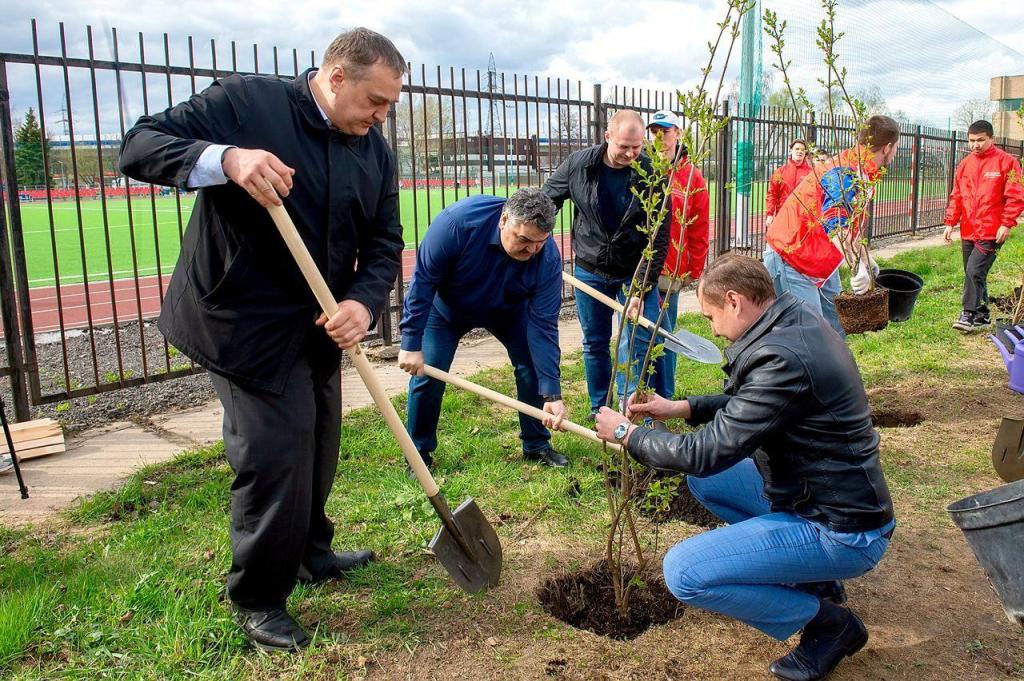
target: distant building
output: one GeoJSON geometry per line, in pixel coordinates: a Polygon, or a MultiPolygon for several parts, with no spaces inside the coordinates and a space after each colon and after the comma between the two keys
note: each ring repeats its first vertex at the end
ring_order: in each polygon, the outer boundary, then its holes
{"type": "Polygon", "coordinates": [[[1024,139],[1024,125],[1016,114],[1024,104],[1024,74],[1012,76],[1004,76],[992,78],[990,82],[990,99],[996,104],[996,110],[992,122],[996,136],[1016,139],[1020,140],[1024,139]]]}

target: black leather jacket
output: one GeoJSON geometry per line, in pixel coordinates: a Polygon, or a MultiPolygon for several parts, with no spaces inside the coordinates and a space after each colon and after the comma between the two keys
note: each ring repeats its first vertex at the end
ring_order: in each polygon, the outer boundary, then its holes
{"type": "MultiPolygon", "coordinates": [[[[567,157],[545,183],[543,190],[560,209],[566,199],[571,199],[576,208],[572,226],[572,245],[576,262],[587,271],[613,278],[632,277],[647,244],[647,237],[636,228],[642,226],[645,218],[639,199],[633,196],[620,224],[606,229],[602,222],[598,193],[600,169],[607,147],[607,142],[575,151],[567,157]]],[[[661,271],[668,251],[670,217],[668,212],[656,236],[649,280],[656,281],[661,271]]],[[[636,170],[631,170],[629,186],[640,189],[640,178],[636,170]]],[[[640,155],[640,164],[648,173],[652,170],[647,156],[640,155]]]]}
{"type": "Polygon", "coordinates": [[[740,339],[727,349],[724,370],[727,376],[724,394],[688,398],[692,409],[691,425],[706,423],[705,428],[682,436],[638,427],[628,439],[628,452],[649,467],[680,471],[702,477],[723,471],[746,457],[753,457],[765,482],[765,493],[774,511],[789,511],[839,532],[863,532],[881,527],[893,518],[892,501],[879,463],[879,437],[872,425],[866,394],[854,360],[843,340],[805,304],[785,292],[740,339]]]}

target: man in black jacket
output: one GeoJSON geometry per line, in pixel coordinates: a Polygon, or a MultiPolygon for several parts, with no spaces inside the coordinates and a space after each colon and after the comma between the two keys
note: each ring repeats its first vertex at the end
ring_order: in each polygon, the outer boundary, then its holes
{"type": "MultiPolygon", "coordinates": [[[[632,194],[632,189],[641,190],[639,173],[630,166],[637,158],[644,171],[651,172],[650,160],[642,153],[645,136],[644,121],[635,111],[620,110],[610,118],[603,143],[571,153],[545,183],[543,190],[560,209],[566,199],[571,199],[576,208],[572,228],[572,245],[575,258],[574,276],[609,296],[624,300],[623,287],[630,284],[648,242],[648,237],[638,230],[646,219],[639,200],[632,194]]],[[[607,401],[612,373],[610,345],[612,330],[612,311],[586,294],[576,291],[577,310],[583,333],[584,364],[592,415],[607,401]]],[[[649,273],[650,290],[643,297],[643,313],[652,320],[657,320],[659,304],[656,284],[668,250],[669,222],[667,214],[656,235],[649,273]]],[[[642,328],[637,331],[634,352],[636,363],[632,373],[638,371],[650,338],[649,332],[642,328]]],[[[641,309],[641,295],[628,302],[627,314],[634,319],[641,309]]],[[[654,372],[663,371],[664,359],[654,363],[654,372]]],[[[647,263],[639,271],[638,279],[642,282],[647,263]]]]}
{"type": "Polygon", "coordinates": [[[623,415],[604,408],[597,418],[600,437],[623,443],[633,457],[648,467],[684,472],[694,496],[730,525],[681,542],[667,553],[663,567],[667,585],[680,601],[734,617],[782,641],[802,628],[799,646],[770,665],[770,672],[783,679],[802,681],[824,678],[845,656],[855,654],[869,639],[864,623],[850,610],[841,606],[846,596],[839,581],[866,573],[882,558],[895,525],[892,503],[878,458],[879,436],[872,426],[866,395],[854,360],[842,339],[811,308],[786,292],[776,299],[771,277],[760,262],[734,254],[717,259],[703,273],[698,289],[702,313],[710,319],[714,333],[732,340],[724,369],[728,377],[724,393],[672,402],[656,396],[646,404],[630,404],[626,413],[662,419],[681,418],[706,427],[683,436],[633,426],[623,415]]]}
{"type": "Polygon", "coordinates": [[[227,590],[241,625],[253,642],[264,648],[293,650],[308,644],[308,636],[284,608],[297,579],[316,583],[373,560],[371,551],[332,552],[333,529],[324,509],[336,473],[340,433],[340,349],[359,343],[384,308],[397,274],[403,242],[398,216],[393,157],[376,125],[399,98],[406,63],[390,40],[364,28],[340,34],[326,51],[321,68],[309,70],[294,79],[231,75],[163,113],[142,117],[124,138],[120,162],[123,173],[138,180],[199,191],[158,323],[167,340],[208,370],[224,408],[224,438],[227,457],[236,475],[231,498],[232,563],[227,590]],[[338,301],[339,311],[329,319],[322,315],[296,264],[290,259],[265,207],[283,202],[338,301]]]}

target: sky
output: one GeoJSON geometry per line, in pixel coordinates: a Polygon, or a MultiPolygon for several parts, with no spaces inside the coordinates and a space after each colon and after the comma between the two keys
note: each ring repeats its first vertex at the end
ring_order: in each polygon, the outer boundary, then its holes
{"type": "MultiPolygon", "coordinates": [[[[289,72],[291,47],[299,50],[301,67],[309,63],[311,48],[319,54],[338,31],[360,24],[387,34],[413,64],[437,65],[485,69],[492,52],[500,72],[567,78],[582,83],[586,94],[593,83],[662,89],[691,88],[707,60],[707,41],[714,37],[725,8],[725,0],[519,0],[378,0],[356,4],[331,0],[221,2],[136,0],[127,14],[122,0],[6,0],[0,42],[3,52],[32,52],[30,19],[38,20],[41,53],[59,54],[57,22],[65,21],[70,55],[85,56],[85,25],[94,26],[96,58],[110,59],[109,26],[117,27],[122,59],[137,59],[136,35],[145,34],[148,61],[162,56],[161,33],[170,34],[172,59],[184,58],[188,35],[196,39],[199,66],[210,64],[210,38],[217,40],[219,63],[227,62],[229,41],[238,40],[242,68],[251,63],[252,43],[259,43],[262,68],[270,64],[272,45],[288,51],[289,72]]],[[[935,125],[945,124],[953,105],[968,98],[987,98],[989,77],[1024,71],[1024,2],[973,0],[840,0],[840,17],[848,31],[845,57],[856,85],[880,84],[892,108],[904,110],[913,119],[935,125]]],[[[762,0],[791,23],[790,48],[800,84],[813,91],[820,62],[813,46],[813,27],[817,20],[811,0],[762,0]]],[[[31,70],[12,68],[10,76],[15,114],[30,104],[31,70]]],[[[726,81],[736,79],[739,44],[726,81]]]]}

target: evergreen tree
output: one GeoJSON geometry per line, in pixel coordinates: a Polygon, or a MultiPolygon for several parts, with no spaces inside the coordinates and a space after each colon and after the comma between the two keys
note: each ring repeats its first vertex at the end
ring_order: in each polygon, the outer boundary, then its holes
{"type": "Polygon", "coordinates": [[[35,187],[47,185],[47,179],[44,171],[43,154],[43,141],[40,127],[33,108],[29,108],[27,112],[23,123],[18,128],[15,134],[15,161],[17,172],[17,179],[19,187],[35,187]]]}

